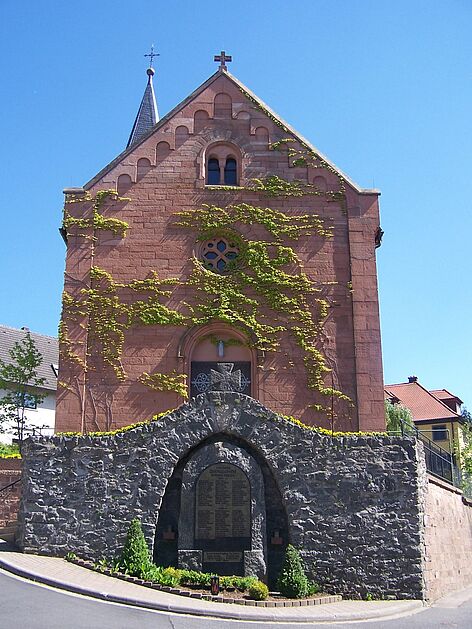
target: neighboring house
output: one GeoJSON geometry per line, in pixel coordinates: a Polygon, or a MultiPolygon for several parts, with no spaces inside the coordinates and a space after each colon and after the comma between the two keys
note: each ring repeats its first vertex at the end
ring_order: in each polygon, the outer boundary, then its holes
{"type": "Polygon", "coordinates": [[[464,421],[461,415],[461,408],[462,400],[445,389],[429,391],[420,384],[416,376],[410,376],[407,383],[385,385],[385,399],[393,403],[400,403],[411,411],[414,422],[419,431],[426,437],[445,450],[454,453],[454,444],[462,445],[462,438],[460,426],[464,421]]]}
{"type": "MultiPolygon", "coordinates": [[[[32,399],[31,408],[27,408],[27,416],[26,435],[37,434],[52,435],[54,431],[58,364],[58,338],[30,332],[31,337],[35,343],[36,347],[43,357],[43,361],[37,370],[37,376],[44,379],[44,385],[38,391],[46,397],[37,408],[32,399]]],[[[18,329],[0,325],[0,359],[6,363],[12,363],[10,351],[15,343],[22,341],[29,330],[25,327],[18,329]]],[[[0,441],[10,443],[15,436],[10,432],[8,433],[0,433],[0,441]]],[[[3,394],[0,389],[0,396],[3,394]]]]}

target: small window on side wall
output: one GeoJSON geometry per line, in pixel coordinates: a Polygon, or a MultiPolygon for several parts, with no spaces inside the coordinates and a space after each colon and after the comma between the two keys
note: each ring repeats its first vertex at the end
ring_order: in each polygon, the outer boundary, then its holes
{"type": "Polygon", "coordinates": [[[208,160],[207,177],[207,185],[220,185],[220,173],[219,160],[216,158],[211,158],[208,160]]]}
{"type": "Polygon", "coordinates": [[[436,425],[438,426],[433,426],[432,431],[432,437],[433,441],[446,441],[447,439],[447,429],[446,425],[436,425]]]}

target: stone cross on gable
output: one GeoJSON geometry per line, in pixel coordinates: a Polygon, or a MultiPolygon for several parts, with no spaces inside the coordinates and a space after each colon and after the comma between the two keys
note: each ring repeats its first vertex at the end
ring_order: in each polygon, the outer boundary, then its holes
{"type": "Polygon", "coordinates": [[[242,374],[241,370],[233,371],[234,367],[234,363],[217,363],[217,371],[213,369],[210,370],[210,377],[211,383],[210,390],[218,390],[218,386],[220,391],[240,391],[241,389],[242,374]]]}
{"type": "Polygon", "coordinates": [[[220,62],[220,66],[219,69],[225,71],[227,71],[226,62],[232,62],[232,56],[228,55],[226,55],[225,50],[221,51],[220,55],[215,55],[214,57],[214,61],[216,62],[220,62]]]}

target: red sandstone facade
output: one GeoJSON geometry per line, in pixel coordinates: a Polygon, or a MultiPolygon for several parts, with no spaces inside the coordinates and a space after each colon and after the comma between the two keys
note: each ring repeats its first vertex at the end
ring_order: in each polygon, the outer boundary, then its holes
{"type": "MultiPolygon", "coordinates": [[[[189,277],[192,255],[200,255],[194,234],[175,228],[175,213],[208,204],[221,207],[244,202],[261,207],[270,206],[287,214],[316,213],[335,229],[333,239],[326,240],[316,235],[301,238],[294,246],[307,275],[319,284],[331,305],[319,343],[331,371],[324,380],[352,398],[352,406],[332,401],[335,430],[380,430],[385,427],[375,248],[379,226],[378,191],[361,189],[340,173],[345,185],[345,204],[318,196],[262,198],[257,192],[243,189],[254,178],[273,174],[288,181],[299,180],[326,190],[339,186],[339,170],[294,165],[286,150],[271,150],[271,144],[284,138],[292,138],[294,147],[302,146],[296,132],[286,127],[232,76],[220,70],[82,189],[66,190],[66,200],[79,199],[78,203],[65,203],[70,214],[79,218],[91,217],[91,202],[80,202],[84,194],[112,188],[130,201],[107,201],[101,210],[105,216],[124,220],[130,225],[125,239],[105,230],[75,226],[68,229],[65,280],[65,291],[76,298],[93,283],[89,275],[92,266],[103,269],[122,284],[144,279],[156,270],[160,278],[189,277]],[[236,157],[238,186],[231,189],[206,186],[209,152],[221,161],[230,153],[236,157]]],[[[143,373],[176,373],[189,375],[192,360],[218,360],[215,344],[208,340],[209,335],[245,342],[245,333],[216,320],[203,328],[163,325],[135,326],[125,331],[121,363],[126,377],[121,382],[110,367],[94,356],[94,336],[87,331],[87,318],[71,317],[65,310],[62,317],[68,334],[62,337],[56,423],[56,431],[80,431],[112,429],[148,419],[152,415],[180,405],[185,399],[172,391],[154,391],[138,380],[143,373]],[[71,352],[79,358],[70,360],[71,352]]],[[[228,345],[223,361],[247,361],[251,363],[251,394],[274,411],[296,417],[309,424],[330,427],[332,418],[309,408],[317,394],[307,388],[307,379],[300,350],[287,335],[282,335],[279,351],[263,353],[244,345],[228,345]]],[[[173,289],[167,305],[177,308],[190,297],[187,289],[177,286],[173,289]]],[[[241,234],[255,238],[268,238],[261,225],[240,226],[241,234]]],[[[131,291],[125,299],[133,300],[131,291]]]]}

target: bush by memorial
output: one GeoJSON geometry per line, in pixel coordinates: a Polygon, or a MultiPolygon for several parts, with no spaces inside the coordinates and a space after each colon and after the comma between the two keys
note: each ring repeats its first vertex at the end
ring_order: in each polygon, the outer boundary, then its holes
{"type": "MultiPolygon", "coordinates": [[[[179,569],[171,566],[167,567],[157,566],[151,561],[150,554],[139,519],[135,518],[130,524],[123,549],[118,559],[111,564],[105,558],[94,564],[94,569],[111,574],[117,574],[121,573],[163,586],[176,588],[180,586],[193,588],[210,589],[211,581],[213,574],[192,570],[179,569]]],[[[302,598],[319,592],[320,588],[316,583],[308,582],[298,550],[289,544],[286,550],[284,562],[277,584],[282,596],[289,598],[302,598]]],[[[270,594],[267,585],[260,581],[256,577],[231,575],[218,577],[220,590],[237,590],[254,600],[266,600],[270,594]]],[[[74,553],[69,553],[65,558],[73,562],[78,559],[74,553]]]]}
{"type": "Polygon", "coordinates": [[[287,547],[283,564],[282,569],[277,582],[277,586],[281,594],[289,598],[302,598],[308,595],[311,588],[306,575],[299,552],[295,547],[289,544],[287,547]]]}

